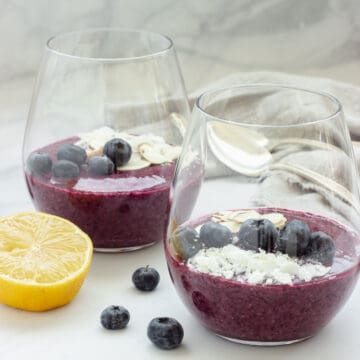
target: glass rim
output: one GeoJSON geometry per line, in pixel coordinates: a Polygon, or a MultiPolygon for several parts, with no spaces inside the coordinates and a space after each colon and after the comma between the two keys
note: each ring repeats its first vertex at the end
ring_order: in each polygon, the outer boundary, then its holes
{"type": "Polygon", "coordinates": [[[73,59],[85,61],[104,62],[126,62],[141,61],[163,56],[174,48],[174,44],[171,38],[163,34],[146,30],[122,27],[101,27],[97,28],[91,28],[60,33],[52,36],[47,40],[45,46],[46,50],[57,55],[73,59]],[[152,35],[157,36],[167,42],[167,46],[160,50],[137,56],[121,57],[97,57],[74,55],[58,49],[52,45],[53,41],[59,39],[81,34],[98,33],[115,33],[113,32],[122,33],[152,35]]]}
{"type": "Polygon", "coordinates": [[[258,128],[290,128],[301,127],[309,125],[312,125],[330,120],[342,113],[343,107],[340,101],[334,96],[326,92],[319,91],[295,86],[278,84],[276,83],[250,83],[248,84],[244,84],[216,89],[207,90],[197,97],[195,104],[195,108],[208,118],[205,121],[212,120],[220,121],[229,124],[247,127],[258,128]],[[304,121],[294,124],[259,124],[245,123],[242,121],[231,120],[214,115],[208,112],[201,103],[206,96],[213,95],[228,91],[244,89],[245,88],[275,88],[298,91],[308,93],[326,98],[336,105],[336,109],[328,116],[314,120],[304,122],[304,121]]]}

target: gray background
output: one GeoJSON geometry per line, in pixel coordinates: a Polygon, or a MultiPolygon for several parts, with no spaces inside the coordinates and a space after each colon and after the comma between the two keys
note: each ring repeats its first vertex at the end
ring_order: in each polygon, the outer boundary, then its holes
{"type": "Polygon", "coordinates": [[[225,75],[238,71],[267,70],[275,70],[328,77],[353,83],[360,84],[360,4],[358,0],[171,0],[0,0],[0,80],[3,85],[19,76],[33,76],[37,70],[45,41],[52,35],[61,32],[91,27],[101,27],[105,26],[143,28],[166,34],[173,38],[178,52],[186,84],[189,91],[225,75]]]}

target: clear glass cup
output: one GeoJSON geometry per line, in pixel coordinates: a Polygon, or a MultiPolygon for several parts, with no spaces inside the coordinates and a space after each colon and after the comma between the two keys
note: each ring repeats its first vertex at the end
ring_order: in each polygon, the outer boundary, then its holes
{"type": "Polygon", "coordinates": [[[349,297],[355,285],[359,268],[359,236],[360,212],[357,175],[349,134],[344,120],[340,103],[332,96],[307,90],[275,85],[256,84],[205,92],[196,102],[171,191],[171,213],[165,250],[170,273],[175,287],[182,300],[201,324],[216,334],[229,340],[254,345],[277,345],[293,343],[313,336],[331,320],[349,297]],[[192,213],[188,204],[196,204],[192,213]]]}
{"type": "Polygon", "coordinates": [[[37,210],[61,216],[72,221],[90,235],[96,250],[105,252],[128,251],[143,248],[163,239],[165,235],[169,209],[168,196],[189,114],[188,102],[174,46],[168,37],[151,32],[123,29],[95,29],[68,33],[53,37],[47,43],[34,92],[26,128],[23,151],[24,168],[28,189],[37,210]]]}

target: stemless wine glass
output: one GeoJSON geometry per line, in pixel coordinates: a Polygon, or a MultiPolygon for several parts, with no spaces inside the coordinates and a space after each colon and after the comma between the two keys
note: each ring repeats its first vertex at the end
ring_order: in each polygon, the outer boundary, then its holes
{"type": "Polygon", "coordinates": [[[169,191],[189,114],[188,103],[173,43],[170,39],[162,35],[144,31],[121,29],[93,29],[68,33],[53,37],[48,41],[35,88],[25,134],[23,155],[26,180],[35,207],[39,210],[66,218],[75,223],[91,237],[97,251],[111,252],[135,250],[153,244],[165,237],[169,209],[168,202],[169,191]]]}
{"type": "Polygon", "coordinates": [[[196,102],[171,191],[171,212],[165,251],[172,280],[183,302],[203,325],[221,337],[237,342],[258,345],[277,345],[293,343],[311,337],[328,323],[348,299],[356,282],[359,265],[359,237],[360,211],[356,170],[348,131],[344,121],[340,103],[332,96],[307,90],[268,84],[255,84],[206,92],[196,102]]]}

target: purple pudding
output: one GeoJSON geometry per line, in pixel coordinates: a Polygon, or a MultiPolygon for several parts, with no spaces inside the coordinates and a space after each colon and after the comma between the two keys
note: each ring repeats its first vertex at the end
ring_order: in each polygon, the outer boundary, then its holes
{"type": "MultiPolygon", "coordinates": [[[[331,237],[335,245],[335,253],[332,264],[326,275],[314,278],[308,281],[298,280],[290,284],[255,284],[237,279],[231,279],[202,272],[188,266],[188,262],[182,259],[176,251],[171,240],[165,247],[170,274],[173,282],[179,294],[186,305],[204,326],[218,335],[234,341],[253,344],[281,344],[299,341],[314,335],[330,321],[344,304],[350,295],[356,283],[359,266],[359,261],[356,255],[355,247],[359,242],[359,237],[354,231],[332,219],[306,212],[272,208],[267,209],[254,209],[263,214],[274,212],[283,214],[289,222],[293,219],[300,220],[307,224],[312,233],[322,231],[331,237]]],[[[212,216],[207,216],[185,224],[194,228],[208,221],[212,216]]],[[[188,231],[187,237],[191,239],[191,232],[188,231]]]]}
{"type": "MultiPolygon", "coordinates": [[[[148,246],[164,238],[169,209],[169,192],[174,173],[176,160],[160,164],[150,164],[146,167],[134,170],[115,171],[107,175],[92,176],[89,171],[89,166],[87,162],[79,166],[80,174],[73,179],[65,181],[54,180],[52,173],[33,174],[28,168],[25,172],[28,187],[34,204],[37,209],[44,212],[57,215],[72,221],[90,236],[94,244],[95,249],[102,251],[129,251],[148,246]]],[[[46,154],[51,158],[53,164],[57,163],[56,154],[60,146],[64,144],[73,144],[79,138],[73,138],[51,144],[36,151],[37,153],[46,154]]]]}

